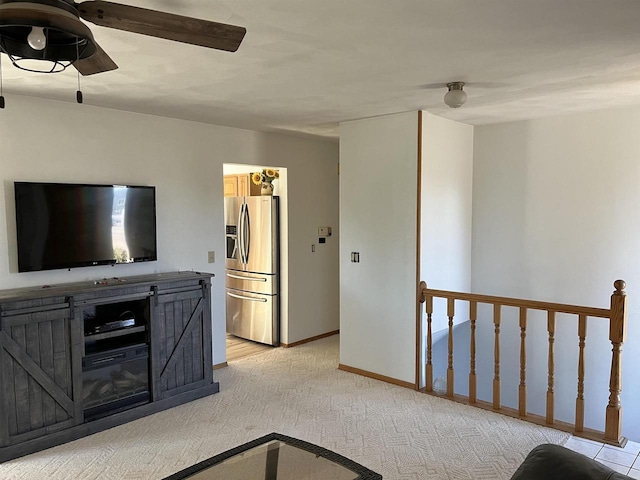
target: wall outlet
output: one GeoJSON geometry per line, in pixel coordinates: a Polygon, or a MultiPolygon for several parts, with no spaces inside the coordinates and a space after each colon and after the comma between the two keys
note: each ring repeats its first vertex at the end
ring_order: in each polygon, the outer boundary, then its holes
{"type": "Polygon", "coordinates": [[[213,251],[209,251],[208,254],[208,263],[215,263],[215,252],[213,251]]]}

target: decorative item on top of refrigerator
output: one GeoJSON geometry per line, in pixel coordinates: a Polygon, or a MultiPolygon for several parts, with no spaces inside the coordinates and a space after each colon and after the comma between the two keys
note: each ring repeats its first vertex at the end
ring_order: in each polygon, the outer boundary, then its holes
{"type": "Polygon", "coordinates": [[[279,226],[278,197],[260,196],[248,197],[225,197],[226,263],[226,314],[227,333],[257,342],[274,345],[279,345],[279,226]]]}

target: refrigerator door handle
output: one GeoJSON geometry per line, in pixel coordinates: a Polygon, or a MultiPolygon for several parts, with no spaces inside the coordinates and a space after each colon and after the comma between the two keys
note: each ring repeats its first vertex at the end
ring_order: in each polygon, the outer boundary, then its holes
{"type": "Polygon", "coordinates": [[[244,211],[245,205],[243,202],[240,207],[238,219],[238,236],[239,250],[240,262],[245,265],[246,263],[244,256],[244,250],[245,252],[244,243],[244,211]]]}
{"type": "Polygon", "coordinates": [[[235,294],[227,291],[227,295],[238,299],[264,303],[267,302],[267,299],[259,298],[248,297],[240,295],[235,294]]]}
{"type": "Polygon", "coordinates": [[[243,276],[231,274],[227,273],[227,276],[231,278],[242,280],[248,280],[262,282],[267,282],[267,278],[251,277],[243,276]]]}
{"type": "Polygon", "coordinates": [[[237,226],[236,247],[236,248],[239,247],[238,253],[240,262],[242,262],[242,226],[241,222],[242,218],[242,203],[238,212],[237,226]]]}
{"type": "Polygon", "coordinates": [[[249,212],[248,205],[244,203],[245,209],[245,216],[244,220],[245,222],[245,226],[243,230],[244,243],[245,253],[245,263],[249,262],[250,249],[251,237],[251,232],[249,212]]]}

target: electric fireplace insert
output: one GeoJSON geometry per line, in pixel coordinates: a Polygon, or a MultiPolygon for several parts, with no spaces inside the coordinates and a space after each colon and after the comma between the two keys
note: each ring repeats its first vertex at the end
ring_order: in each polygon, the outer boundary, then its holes
{"type": "Polygon", "coordinates": [[[146,403],[150,401],[148,322],[148,299],[144,299],[85,307],[84,311],[85,353],[83,357],[83,400],[85,421],[93,420],[146,403]]]}

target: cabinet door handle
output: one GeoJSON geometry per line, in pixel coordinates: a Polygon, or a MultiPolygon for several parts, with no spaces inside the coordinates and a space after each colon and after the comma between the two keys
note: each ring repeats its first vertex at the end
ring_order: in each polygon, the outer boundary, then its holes
{"type": "Polygon", "coordinates": [[[227,291],[227,295],[238,299],[251,301],[256,302],[260,302],[264,303],[267,302],[267,299],[259,298],[248,297],[235,294],[228,292],[227,291]]]}

